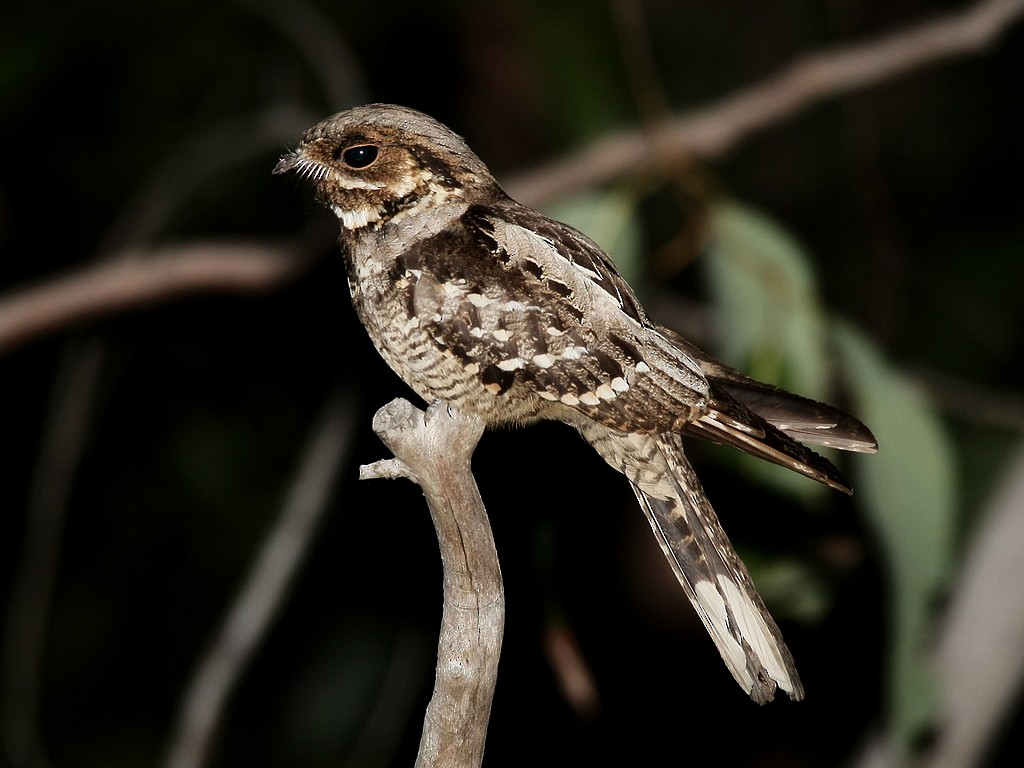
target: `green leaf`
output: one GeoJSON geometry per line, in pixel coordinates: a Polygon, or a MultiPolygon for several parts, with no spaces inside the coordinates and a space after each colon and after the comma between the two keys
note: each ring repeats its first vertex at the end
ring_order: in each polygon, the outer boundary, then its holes
{"type": "Polygon", "coordinates": [[[704,261],[708,283],[714,299],[714,318],[720,353],[725,360],[756,377],[818,399],[824,398],[828,380],[825,325],[810,258],[796,240],[765,215],[739,203],[730,201],[716,204],[711,211],[712,249],[704,261]]]}
{"type": "MultiPolygon", "coordinates": [[[[725,361],[750,375],[814,399],[826,399],[829,378],[826,323],[820,304],[810,258],[796,240],[764,214],[734,201],[723,201],[711,209],[712,247],[703,262],[712,302],[717,352],[725,361]]],[[[806,499],[820,494],[824,489],[780,467],[743,457],[744,469],[786,492],[806,499]]]]}
{"type": "Polygon", "coordinates": [[[643,269],[642,240],[640,227],[636,216],[638,200],[636,190],[629,186],[620,186],[605,190],[588,190],[560,200],[544,209],[546,214],[579,230],[599,244],[612,258],[620,272],[630,285],[637,285],[640,281],[643,269]]]}
{"type": "Polygon", "coordinates": [[[529,17],[539,22],[525,25],[520,28],[534,57],[534,62],[545,75],[536,83],[541,89],[534,94],[545,102],[546,110],[553,116],[552,125],[560,134],[560,138],[575,144],[585,138],[595,138],[615,126],[621,125],[633,119],[634,109],[624,82],[621,59],[608,53],[616,48],[615,32],[606,13],[596,11],[591,0],[562,0],[558,2],[533,2],[529,17]]]}
{"type": "Polygon", "coordinates": [[[926,394],[890,365],[868,340],[848,326],[837,323],[834,333],[844,373],[856,403],[857,414],[872,428],[880,447],[878,456],[862,457],[853,465],[856,493],[884,548],[892,591],[892,628],[889,689],[892,737],[905,757],[936,720],[936,683],[927,660],[933,635],[934,609],[951,570],[958,492],[957,468],[952,443],[926,394]]]}
{"type": "Polygon", "coordinates": [[[748,568],[762,596],[776,619],[784,618],[810,625],[820,623],[827,615],[833,602],[833,597],[825,581],[813,568],[799,559],[777,555],[767,556],[760,550],[742,550],[741,558],[748,568]]]}

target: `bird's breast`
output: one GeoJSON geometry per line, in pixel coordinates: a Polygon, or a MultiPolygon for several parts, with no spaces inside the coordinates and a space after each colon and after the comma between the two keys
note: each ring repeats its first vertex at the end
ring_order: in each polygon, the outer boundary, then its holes
{"type": "Polygon", "coordinates": [[[390,367],[427,403],[444,401],[468,414],[479,416],[490,424],[527,422],[537,418],[542,403],[534,391],[513,384],[507,373],[474,357],[469,351],[476,329],[469,327],[452,308],[464,303],[472,307],[472,291],[462,280],[443,279],[421,268],[398,268],[384,264],[356,266],[355,280],[350,274],[349,286],[355,308],[375,347],[390,367]]]}

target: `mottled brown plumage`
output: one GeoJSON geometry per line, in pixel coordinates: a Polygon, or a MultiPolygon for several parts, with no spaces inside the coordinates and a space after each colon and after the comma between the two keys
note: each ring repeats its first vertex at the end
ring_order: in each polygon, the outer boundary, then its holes
{"type": "Polygon", "coordinates": [[[281,159],[274,172],[293,171],[312,182],[318,200],[335,213],[341,224],[340,242],[355,310],[383,358],[426,402],[444,401],[492,426],[550,419],[574,426],[608,463],[628,478],[665,554],[737,683],[758,703],[772,699],[777,686],[797,700],[804,692],[788,649],[717,518],[683,452],[682,435],[691,435],[737,447],[848,493],[849,487],[830,463],[792,438],[848,450],[873,451],[876,447],[869,430],[847,414],[750,379],[712,359],[673,332],[653,324],[604,251],[583,234],[510,199],[462,139],[434,119],[408,108],[379,104],[356,108],[329,118],[306,132],[297,150],[281,159]]]}

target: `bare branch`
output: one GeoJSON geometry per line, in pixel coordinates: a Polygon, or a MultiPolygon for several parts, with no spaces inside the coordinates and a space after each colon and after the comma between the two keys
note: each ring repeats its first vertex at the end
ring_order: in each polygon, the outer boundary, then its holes
{"type": "Polygon", "coordinates": [[[930,768],[965,768],[982,765],[1020,695],[1024,678],[1024,593],[1019,588],[1021,577],[1021,553],[1024,547],[1024,451],[1019,447],[969,546],[938,640],[936,659],[943,692],[943,723],[923,763],[930,768]]]}
{"type": "Polygon", "coordinates": [[[32,475],[26,517],[26,526],[11,589],[3,640],[0,673],[0,725],[4,750],[14,766],[45,768],[49,763],[38,722],[49,611],[59,564],[69,499],[90,427],[91,403],[98,387],[106,356],[104,345],[93,338],[71,344],[62,357],[39,444],[38,455],[32,475]]]}
{"type": "Polygon", "coordinates": [[[178,723],[169,748],[166,764],[169,768],[198,768],[204,763],[229,694],[270,625],[301,563],[321,519],[340,469],[345,464],[353,433],[353,413],[357,410],[348,391],[343,389],[330,400],[317,422],[278,521],[268,534],[250,572],[226,616],[221,631],[200,662],[182,699],[178,723]]]}
{"type": "Polygon", "coordinates": [[[582,720],[593,719],[600,711],[600,698],[593,672],[578,644],[575,634],[570,627],[561,623],[549,622],[544,634],[543,643],[544,652],[554,674],[556,684],[563,698],[578,718],[582,720]]]}
{"type": "MultiPolygon", "coordinates": [[[[559,161],[512,178],[506,186],[518,200],[534,206],[559,195],[629,173],[640,173],[652,170],[652,143],[657,145],[659,162],[678,161],[692,155],[711,157],[724,153],[752,133],[780,121],[823,98],[881,83],[940,60],[983,50],[1024,12],[1024,0],[984,0],[966,11],[870,42],[806,57],[763,83],[749,87],[710,106],[687,112],[667,122],[650,141],[651,133],[635,129],[609,137],[559,161]]],[[[302,260],[269,258],[276,249],[263,245],[207,245],[184,249],[165,261],[145,259],[134,265],[116,262],[88,268],[23,291],[0,302],[0,354],[37,336],[95,316],[129,309],[189,292],[228,290],[268,290],[300,270],[302,260]],[[192,253],[193,259],[182,258],[203,247],[207,254],[192,253]]]]}
{"type": "MultiPolygon", "coordinates": [[[[694,154],[708,158],[721,155],[754,132],[780,122],[821,99],[884,82],[943,59],[982,51],[1024,12],[1024,0],[985,0],[966,10],[902,32],[886,35],[870,42],[841,48],[829,53],[817,53],[800,60],[781,73],[712,104],[680,115],[663,127],[657,134],[658,160],[682,160],[694,154]]],[[[534,206],[573,190],[601,183],[628,173],[648,173],[653,166],[650,136],[644,131],[632,130],[611,136],[557,162],[509,179],[506,188],[516,199],[534,206]]]]}
{"type": "Polygon", "coordinates": [[[0,354],[45,334],[98,317],[202,292],[258,292],[272,289],[300,272],[310,262],[294,244],[274,245],[263,243],[222,243],[206,242],[167,247],[146,255],[132,252],[21,290],[0,301],[0,354]]]}
{"type": "Polygon", "coordinates": [[[496,679],[504,622],[504,593],[497,555],[487,515],[470,469],[471,456],[483,432],[483,422],[463,416],[440,403],[430,407],[425,414],[404,400],[395,400],[377,411],[372,427],[423,489],[437,533],[444,572],[444,601],[434,691],[427,708],[416,767],[470,768],[481,764],[496,679]]]}
{"type": "MultiPolygon", "coordinates": [[[[1009,462],[999,486],[982,513],[959,569],[943,620],[936,632],[934,659],[936,675],[939,681],[942,710],[933,740],[911,765],[921,768],[968,768],[987,764],[1024,685],[1024,594],[1018,587],[1021,580],[1021,554],[1024,544],[1024,446],[1020,444],[1009,462]]],[[[890,733],[873,733],[869,737],[861,754],[851,763],[858,768],[894,768],[899,765],[890,733]]]]}
{"type": "Polygon", "coordinates": [[[417,482],[416,478],[409,468],[399,459],[388,459],[361,466],[359,472],[359,479],[407,479],[417,482]]]}

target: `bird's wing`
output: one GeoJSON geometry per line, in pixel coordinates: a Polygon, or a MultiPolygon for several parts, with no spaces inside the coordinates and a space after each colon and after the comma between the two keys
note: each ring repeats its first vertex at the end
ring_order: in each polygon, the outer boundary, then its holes
{"type": "Polygon", "coordinates": [[[639,305],[602,251],[580,233],[558,226],[533,211],[519,207],[499,211],[483,206],[471,206],[456,226],[404,251],[394,268],[406,279],[406,302],[413,307],[419,330],[427,334],[441,349],[479,377],[491,394],[510,403],[527,395],[558,405],[573,408],[593,419],[622,430],[651,432],[669,430],[689,422],[708,399],[707,383],[697,364],[651,329],[639,305]]]}
{"type": "Polygon", "coordinates": [[[854,417],[834,407],[746,377],[726,379],[714,376],[712,382],[773,426],[800,441],[825,447],[854,452],[873,453],[878,450],[877,441],[867,427],[854,417]]]}
{"type": "Polygon", "coordinates": [[[869,429],[853,416],[833,406],[804,397],[752,378],[714,359],[680,335],[670,329],[660,327],[658,331],[697,362],[713,389],[727,394],[729,398],[740,403],[773,426],[801,442],[848,451],[874,453],[878,450],[877,442],[869,429]]]}
{"type": "Polygon", "coordinates": [[[789,433],[777,427],[712,383],[713,396],[704,412],[695,420],[684,426],[683,433],[716,443],[731,446],[762,459],[782,466],[847,494],[852,492],[850,486],[835,466],[828,460],[791,437],[789,433]]]}
{"type": "Polygon", "coordinates": [[[665,500],[633,483],[632,487],[670,565],[736,681],[757,703],[764,703],[773,699],[777,686],[795,700],[803,698],[803,689],[791,655],[776,624],[768,612],[745,567],[734,550],[683,451],[679,435],[668,435],[655,438],[671,473],[675,493],[665,500]]]}
{"type": "MultiPolygon", "coordinates": [[[[760,404],[773,392],[777,400],[803,407],[799,427],[819,439],[826,430],[836,438],[837,424],[859,423],[834,408],[818,405],[831,429],[813,429],[804,403],[811,403],[743,376],[712,359],[674,332],[652,325],[605,253],[581,233],[553,222],[528,209],[514,206],[499,210],[472,206],[463,217],[458,242],[425,244],[434,256],[416,285],[418,298],[437,293],[437,311],[421,312],[427,329],[440,345],[468,365],[476,365],[493,394],[515,398],[517,385],[553,404],[565,405],[608,427],[625,432],[682,433],[726,444],[786,467],[847,493],[850,488],[832,464],[731,394],[734,388],[760,404]],[[453,266],[438,258],[437,253],[447,254],[453,266]],[[427,287],[434,278],[437,290],[427,287]]],[[[796,422],[791,419],[779,425],[796,430],[796,422]]]]}

